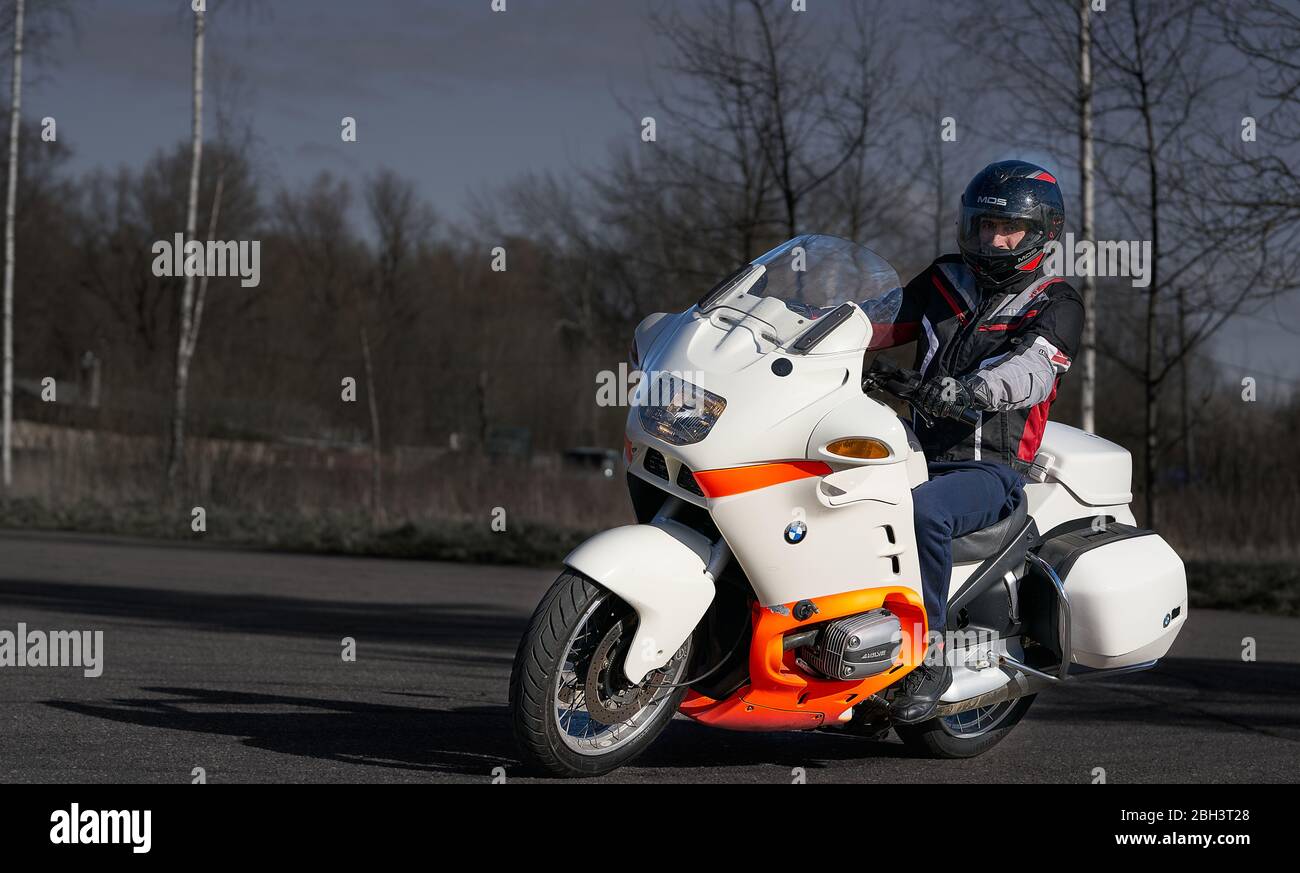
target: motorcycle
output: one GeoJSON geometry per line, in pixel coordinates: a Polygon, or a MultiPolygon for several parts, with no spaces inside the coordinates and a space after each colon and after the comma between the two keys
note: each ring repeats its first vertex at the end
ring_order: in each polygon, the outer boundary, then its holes
{"type": "Polygon", "coordinates": [[[878,739],[893,729],[907,746],[928,757],[961,758],[982,754],[1010,732],[1043,690],[1149,669],[1167,652],[1189,615],[1182,559],[1158,534],[1138,526],[1131,510],[1131,457],[1115,442],[1049,421],[1017,510],[988,528],[954,539],[947,628],[927,628],[914,535],[911,490],[927,479],[927,465],[911,427],[885,400],[909,401],[919,377],[867,351],[875,322],[888,324],[902,297],[897,275],[888,262],[864,246],[830,235],[805,235],[788,241],[724,278],[686,312],[652,314],[636,328],[632,362],[643,375],[627,419],[623,460],[637,522],[598,533],[567,555],[564,570],[537,607],[516,652],[510,684],[511,719],[522,759],[532,769],[566,778],[606,774],[643,753],[677,714],[717,728],[748,731],[836,729],[878,739]],[[933,717],[917,724],[891,724],[887,709],[905,677],[922,662],[939,632],[954,678],[933,717]]]}

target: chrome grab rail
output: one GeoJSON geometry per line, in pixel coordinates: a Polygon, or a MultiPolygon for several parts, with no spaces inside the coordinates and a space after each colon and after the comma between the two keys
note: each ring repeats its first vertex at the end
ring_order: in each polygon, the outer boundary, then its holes
{"type": "Polygon", "coordinates": [[[1158,665],[1158,659],[1121,667],[1101,669],[1086,669],[1082,672],[1070,673],[1072,649],[1070,605],[1063,581],[1049,563],[1034,552],[1028,552],[1025,557],[1046,576],[1056,588],[1059,597],[1058,620],[1058,632],[1061,649],[1061,661],[1054,674],[1036,669],[1005,653],[997,653],[998,666],[1012,669],[1018,674],[1010,678],[1006,685],[968,699],[941,704],[935,712],[940,716],[947,716],[1025,696],[1045,689],[1064,685],[1072,686],[1079,682],[1148,670],[1158,665]]]}
{"type": "Polygon", "coordinates": [[[1061,652],[1061,661],[1057,678],[1064,681],[1069,673],[1069,665],[1071,661],[1072,648],[1070,634],[1071,622],[1070,607],[1064,584],[1052,566],[1036,553],[1029,551],[1026,555],[1027,560],[1042,571],[1056,588],[1059,600],[1058,623],[1058,635],[1061,652]]]}
{"type": "Polygon", "coordinates": [[[1008,666],[1018,671],[1053,684],[1058,684],[1066,680],[1067,676],[1055,676],[1031,667],[1016,659],[1004,653],[998,653],[998,661],[1000,666],[1008,666]]]}

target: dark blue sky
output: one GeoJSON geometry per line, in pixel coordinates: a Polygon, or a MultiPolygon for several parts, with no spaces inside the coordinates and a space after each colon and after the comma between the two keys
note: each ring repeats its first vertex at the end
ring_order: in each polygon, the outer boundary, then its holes
{"type": "MultiPolygon", "coordinates": [[[[461,210],[467,186],[506,178],[525,169],[582,164],[600,158],[610,137],[631,130],[613,95],[644,94],[647,36],[642,4],[592,0],[510,0],[506,14],[491,14],[487,0],[355,0],[339,2],[209,0],[209,73],[218,81],[236,75],[242,82],[228,101],[236,116],[252,122],[258,158],[273,179],[292,181],[328,168],[349,176],[388,166],[415,180],[443,215],[461,210]],[[358,119],[358,142],[344,145],[338,134],[343,115],[358,119]]],[[[24,102],[28,117],[56,116],[61,140],[75,149],[75,167],[138,165],[159,147],[187,139],[190,113],[190,23],[183,0],[103,0],[78,5],[78,37],[51,45],[24,102]]]]}

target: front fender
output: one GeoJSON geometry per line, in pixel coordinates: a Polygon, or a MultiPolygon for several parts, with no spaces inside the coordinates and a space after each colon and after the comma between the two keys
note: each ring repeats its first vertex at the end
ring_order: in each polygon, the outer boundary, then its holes
{"type": "Polygon", "coordinates": [[[712,602],[715,592],[713,580],[706,572],[713,544],[706,537],[676,521],[660,519],[652,523],[622,526],[599,533],[579,546],[568,555],[563,563],[618,595],[636,610],[639,620],[623,668],[630,682],[639,683],[647,673],[665,665],[689,636],[712,602]]]}

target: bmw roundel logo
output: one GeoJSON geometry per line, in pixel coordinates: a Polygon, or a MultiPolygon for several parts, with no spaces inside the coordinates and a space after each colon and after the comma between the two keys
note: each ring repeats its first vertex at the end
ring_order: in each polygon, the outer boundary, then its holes
{"type": "Polygon", "coordinates": [[[797,544],[803,541],[807,532],[807,525],[802,521],[795,521],[786,526],[784,533],[784,538],[788,544],[797,544]]]}
{"type": "Polygon", "coordinates": [[[1166,613],[1164,617],[1163,622],[1163,627],[1167,628],[1172,620],[1171,614],[1166,613]]]}

